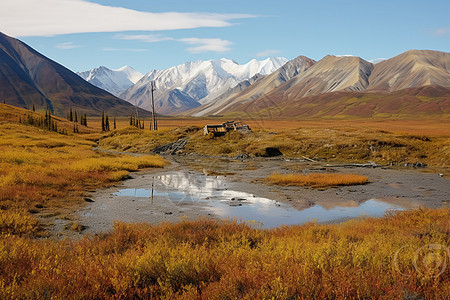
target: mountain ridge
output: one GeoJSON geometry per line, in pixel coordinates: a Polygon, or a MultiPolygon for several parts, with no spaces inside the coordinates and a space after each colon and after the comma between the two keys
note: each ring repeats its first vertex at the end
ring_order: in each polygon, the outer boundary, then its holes
{"type": "Polygon", "coordinates": [[[258,73],[263,75],[268,74],[274,71],[287,61],[285,58],[268,58],[262,61],[252,60],[246,64],[240,65],[229,59],[224,59],[217,60],[211,60],[205,61],[189,62],[163,70],[154,70],[146,74],[134,85],[119,95],[123,99],[144,108],[149,108],[151,105],[151,99],[150,82],[154,81],[156,86],[155,97],[155,105],[158,112],[163,113],[176,114],[196,107],[207,103],[226,91],[233,88],[241,82],[249,79],[258,73]],[[172,102],[167,101],[175,88],[179,90],[178,95],[183,95],[182,99],[178,96],[179,102],[172,98],[172,102]]]}
{"type": "MultiPolygon", "coordinates": [[[[443,96],[445,100],[447,96],[447,91],[435,87],[450,87],[450,53],[430,50],[410,50],[389,59],[373,64],[358,57],[350,56],[336,56],[328,55],[314,64],[308,69],[298,74],[289,80],[256,98],[248,97],[233,101],[215,111],[205,108],[208,115],[238,113],[244,110],[250,113],[271,107],[285,109],[305,102],[312,107],[320,102],[323,107],[328,105],[324,100],[329,95],[336,92],[357,92],[366,93],[369,98],[375,95],[379,98],[385,94],[394,94],[398,91],[406,91],[401,97],[408,98],[409,89],[431,86],[435,91],[436,97],[443,96]],[[316,99],[317,103],[311,100],[316,99]]],[[[202,107],[193,110],[196,116],[203,115],[202,107]]],[[[240,92],[240,95],[245,95],[252,90],[251,86],[240,92]]],[[[330,101],[336,101],[335,93],[329,97],[330,101]]],[[[389,107],[395,107],[394,103],[390,103],[389,107]]],[[[395,102],[395,99],[389,98],[390,102],[395,102]]],[[[279,116],[292,115],[286,113],[279,116]]],[[[411,101],[416,101],[410,97],[411,101]]],[[[333,106],[331,102],[328,106],[333,106]]]]}
{"type": "MultiPolygon", "coordinates": [[[[86,113],[90,115],[101,115],[103,110],[111,115],[127,115],[135,109],[132,105],[87,82],[70,70],[43,55],[19,40],[0,33],[0,99],[12,105],[30,109],[34,105],[39,109],[49,108],[57,115],[65,117],[70,108],[75,109],[80,113],[86,113]]],[[[150,113],[142,110],[142,115],[150,113]]]]}
{"type": "Polygon", "coordinates": [[[75,73],[90,83],[98,87],[107,91],[116,96],[138,82],[143,76],[141,73],[129,66],[124,66],[118,69],[110,69],[104,66],[100,66],[93,69],[86,71],[75,73]]]}

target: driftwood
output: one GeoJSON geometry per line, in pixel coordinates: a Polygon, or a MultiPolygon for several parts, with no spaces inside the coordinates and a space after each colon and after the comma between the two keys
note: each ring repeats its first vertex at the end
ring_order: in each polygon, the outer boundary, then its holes
{"type": "Polygon", "coordinates": [[[317,162],[317,161],[312,159],[305,156],[302,156],[302,158],[311,162],[317,162]]]}
{"type": "Polygon", "coordinates": [[[369,163],[361,164],[356,163],[354,164],[350,164],[332,165],[327,165],[324,167],[357,167],[368,168],[372,168],[385,167],[382,165],[380,165],[373,162],[367,162],[369,163]]]}

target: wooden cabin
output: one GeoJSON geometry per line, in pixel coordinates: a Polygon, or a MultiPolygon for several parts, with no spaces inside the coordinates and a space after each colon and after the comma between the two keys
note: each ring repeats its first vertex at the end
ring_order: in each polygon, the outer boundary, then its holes
{"type": "Polygon", "coordinates": [[[204,130],[204,135],[209,135],[207,134],[213,133],[214,136],[218,136],[225,135],[227,132],[232,131],[240,131],[247,132],[251,130],[249,126],[242,123],[243,122],[239,122],[229,121],[231,122],[227,122],[217,125],[205,125],[204,130]]]}

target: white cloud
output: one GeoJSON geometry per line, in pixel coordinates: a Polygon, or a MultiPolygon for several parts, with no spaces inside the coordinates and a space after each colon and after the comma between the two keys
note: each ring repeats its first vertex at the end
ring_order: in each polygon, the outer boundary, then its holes
{"type": "Polygon", "coordinates": [[[278,50],[271,49],[261,52],[257,53],[256,56],[259,57],[265,57],[275,55],[280,53],[282,51],[278,50]]]}
{"type": "Polygon", "coordinates": [[[439,28],[435,30],[434,29],[433,35],[438,36],[450,35],[450,27],[445,27],[447,28],[439,28]]]}
{"type": "Polygon", "coordinates": [[[102,32],[114,32],[138,30],[149,31],[187,29],[206,27],[223,27],[232,25],[231,20],[256,17],[254,15],[242,14],[192,13],[174,12],[155,13],[138,11],[120,7],[107,6],[80,0],[13,0],[0,2],[0,27],[3,33],[17,37],[22,36],[50,36],[75,33],[102,32]]]}
{"type": "Polygon", "coordinates": [[[193,47],[188,47],[186,50],[192,53],[215,52],[221,53],[226,52],[230,50],[229,46],[233,44],[231,41],[219,39],[220,38],[196,38],[194,37],[177,39],[161,35],[133,35],[119,34],[114,37],[119,39],[126,40],[137,40],[143,42],[151,43],[165,41],[173,41],[180,42],[191,45],[196,45],[193,47]]]}
{"type": "Polygon", "coordinates": [[[65,43],[60,43],[55,46],[56,48],[64,50],[67,50],[76,48],[80,48],[82,46],[78,45],[77,45],[72,42],[63,42],[65,43]]]}
{"type": "Polygon", "coordinates": [[[167,37],[160,35],[133,35],[119,34],[115,36],[115,38],[125,40],[136,40],[144,42],[152,43],[157,42],[172,40],[174,40],[173,38],[167,37]]]}
{"type": "Polygon", "coordinates": [[[186,48],[188,49],[186,50],[192,53],[215,52],[222,53],[230,50],[229,46],[233,44],[231,41],[216,38],[212,39],[202,38],[184,38],[178,40],[185,43],[192,45],[196,45],[198,46],[186,48]]]}

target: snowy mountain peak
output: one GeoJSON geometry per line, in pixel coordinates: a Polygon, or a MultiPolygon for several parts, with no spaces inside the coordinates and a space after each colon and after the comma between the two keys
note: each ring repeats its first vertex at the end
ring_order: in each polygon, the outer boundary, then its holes
{"type": "Polygon", "coordinates": [[[239,64],[231,59],[223,58],[215,60],[189,62],[163,70],[155,70],[148,73],[138,82],[120,95],[124,99],[132,103],[141,103],[140,106],[145,109],[150,107],[150,82],[155,81],[157,90],[155,96],[160,106],[159,113],[168,114],[180,112],[191,108],[194,104],[198,105],[207,103],[226,91],[234,87],[244,80],[248,80],[257,74],[266,75],[272,73],[286,63],[288,60],[284,58],[274,57],[270,57],[261,61],[254,59],[245,64],[239,64]],[[176,89],[178,90],[176,99],[172,96],[175,94],[170,92],[176,89]],[[176,102],[181,100],[183,103],[176,102]]]}
{"type": "Polygon", "coordinates": [[[77,72],[78,75],[84,79],[92,84],[105,90],[115,95],[117,95],[130,87],[141,79],[143,75],[139,72],[129,66],[125,66],[118,69],[113,70],[108,68],[104,66],[99,66],[89,71],[77,72]]]}

